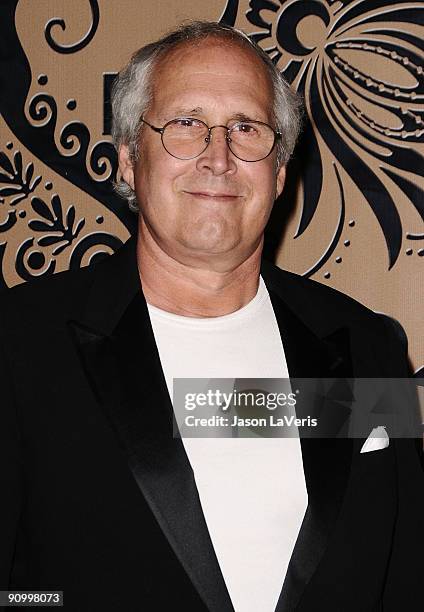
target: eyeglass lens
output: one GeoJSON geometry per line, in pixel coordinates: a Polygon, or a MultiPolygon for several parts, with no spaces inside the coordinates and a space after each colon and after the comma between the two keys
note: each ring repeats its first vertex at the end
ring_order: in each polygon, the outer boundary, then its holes
{"type": "MultiPolygon", "coordinates": [[[[177,119],[170,122],[165,126],[162,136],[163,145],[170,154],[180,159],[191,159],[200,155],[207,147],[209,143],[209,128],[202,122],[195,119],[177,119]]],[[[274,146],[275,134],[271,127],[264,124],[253,122],[242,122],[236,124],[231,128],[227,140],[230,149],[235,156],[245,161],[258,161],[268,156],[274,146]]],[[[211,137],[213,138],[213,131],[211,137]]]]}

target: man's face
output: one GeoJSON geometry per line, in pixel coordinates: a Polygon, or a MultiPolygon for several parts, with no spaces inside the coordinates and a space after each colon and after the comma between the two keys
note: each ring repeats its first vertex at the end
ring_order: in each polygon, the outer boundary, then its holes
{"type": "MultiPolygon", "coordinates": [[[[266,159],[256,162],[245,162],[235,157],[227,147],[224,128],[214,128],[209,146],[199,157],[189,160],[180,160],[169,155],[162,145],[160,135],[144,124],[140,134],[138,160],[132,164],[125,146],[120,149],[120,168],[124,180],[135,190],[140,211],[141,236],[147,231],[161,249],[169,256],[182,263],[198,267],[206,266],[223,271],[246,260],[261,244],[263,232],[275,199],[281,192],[284,183],[285,167],[276,174],[276,150],[266,159]]],[[[192,117],[200,119],[210,126],[234,124],[240,116],[272,125],[272,86],[262,64],[253,53],[220,41],[213,40],[194,46],[183,46],[171,53],[155,70],[152,103],[143,118],[158,128],[176,117],[192,117]]]]}

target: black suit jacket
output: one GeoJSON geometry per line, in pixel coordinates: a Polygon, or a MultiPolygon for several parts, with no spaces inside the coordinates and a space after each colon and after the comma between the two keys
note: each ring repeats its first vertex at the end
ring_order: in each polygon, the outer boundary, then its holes
{"type": "MultiPolygon", "coordinates": [[[[88,268],[59,274],[3,293],[1,304],[1,343],[0,478],[2,501],[0,505],[0,589],[63,589],[66,611],[166,611],[175,609],[218,612],[233,610],[204,520],[193,475],[181,440],[173,439],[171,405],[137,271],[134,238],[116,254],[88,268]]],[[[360,454],[364,439],[301,440],[308,495],[308,505],[277,607],[278,612],[327,610],[338,612],[421,610],[420,563],[423,527],[423,483],[417,447],[412,440],[391,440],[387,449],[360,454]]],[[[262,275],[269,290],[284,345],[291,377],[408,376],[405,351],[388,321],[341,294],[263,262],[262,275]]]]}

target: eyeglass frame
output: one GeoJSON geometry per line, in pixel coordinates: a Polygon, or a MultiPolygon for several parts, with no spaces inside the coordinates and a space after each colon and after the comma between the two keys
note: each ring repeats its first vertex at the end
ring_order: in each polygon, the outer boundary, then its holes
{"type": "Polygon", "coordinates": [[[211,141],[211,133],[213,128],[222,127],[227,131],[225,138],[228,148],[233,155],[238,159],[247,163],[255,163],[264,160],[271,154],[275,147],[277,142],[282,139],[282,132],[276,131],[267,123],[259,121],[239,121],[229,128],[228,126],[218,124],[210,127],[202,120],[191,117],[176,117],[169,121],[162,127],[158,127],[151,124],[141,117],[139,121],[149,126],[152,130],[161,135],[161,141],[164,148],[168,154],[177,159],[184,161],[195,159],[204,153],[208,147],[211,141]],[[206,146],[200,153],[192,157],[186,158],[181,158],[171,153],[166,147],[163,141],[163,135],[167,126],[177,120],[196,120],[203,124],[208,129],[208,134],[205,138],[206,146]],[[271,149],[267,155],[257,160],[244,160],[235,154],[231,148],[230,143],[231,142],[230,133],[236,126],[247,123],[260,124],[270,128],[274,134],[274,140],[271,149]]]}

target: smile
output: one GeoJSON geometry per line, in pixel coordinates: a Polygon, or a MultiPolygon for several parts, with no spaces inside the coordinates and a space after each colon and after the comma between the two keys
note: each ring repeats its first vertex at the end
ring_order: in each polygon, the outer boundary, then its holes
{"type": "Polygon", "coordinates": [[[234,200],[242,196],[237,195],[224,193],[220,193],[204,191],[194,192],[185,191],[185,193],[194,197],[202,199],[211,199],[225,201],[229,201],[234,200]]]}

